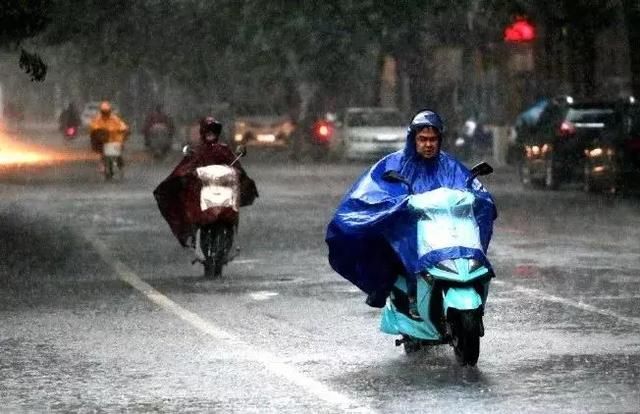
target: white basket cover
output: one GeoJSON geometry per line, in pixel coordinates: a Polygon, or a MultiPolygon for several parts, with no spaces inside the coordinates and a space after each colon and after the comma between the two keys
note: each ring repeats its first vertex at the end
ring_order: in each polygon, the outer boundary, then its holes
{"type": "Polygon", "coordinates": [[[113,157],[117,157],[121,156],[122,152],[122,143],[118,142],[108,142],[103,144],[103,155],[113,157]]]}
{"type": "Polygon", "coordinates": [[[237,212],[239,208],[239,189],[238,176],[236,170],[231,167],[224,165],[211,165],[195,169],[203,185],[201,192],[200,201],[201,210],[205,210],[212,207],[231,207],[237,212]]]}

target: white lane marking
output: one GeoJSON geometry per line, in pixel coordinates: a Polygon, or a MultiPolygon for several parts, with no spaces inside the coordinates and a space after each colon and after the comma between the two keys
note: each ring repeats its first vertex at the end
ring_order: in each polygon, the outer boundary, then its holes
{"type": "Polygon", "coordinates": [[[270,299],[270,298],[278,295],[279,293],[275,292],[265,291],[258,291],[260,292],[255,292],[250,294],[251,298],[258,301],[262,301],[270,299]]]}
{"type": "Polygon", "coordinates": [[[243,348],[243,355],[246,359],[259,363],[276,375],[286,379],[323,401],[350,412],[376,412],[371,408],[354,400],[345,395],[333,390],[324,384],[305,375],[293,367],[282,361],[274,355],[252,347],[237,337],[179,305],[145,282],[127,266],[119,260],[115,256],[103,242],[92,236],[86,236],[87,239],[105,262],[111,265],[121,279],[143,294],[150,300],[169,312],[175,315],[200,331],[217,339],[226,340],[233,343],[233,347],[236,352],[243,348]]]}
{"type": "Polygon", "coordinates": [[[237,264],[247,264],[258,263],[262,261],[258,259],[235,259],[230,263],[237,264]]]}
{"type": "Polygon", "coordinates": [[[612,311],[596,307],[585,303],[579,302],[573,300],[552,295],[537,289],[521,287],[509,282],[498,280],[494,280],[490,283],[506,286],[519,293],[523,293],[529,296],[539,298],[551,302],[558,303],[596,314],[612,317],[629,324],[640,326],[640,318],[628,317],[612,311]]]}
{"type": "Polygon", "coordinates": [[[611,301],[620,300],[633,300],[640,299],[640,295],[624,295],[614,296],[606,295],[602,295],[600,296],[596,295],[594,296],[583,296],[582,299],[597,300],[613,300],[611,301]]]}

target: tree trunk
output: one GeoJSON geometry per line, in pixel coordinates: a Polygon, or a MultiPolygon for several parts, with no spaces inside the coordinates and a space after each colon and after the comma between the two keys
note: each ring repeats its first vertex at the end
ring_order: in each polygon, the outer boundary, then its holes
{"type": "Polygon", "coordinates": [[[630,58],[631,85],[632,93],[635,97],[640,97],[640,50],[637,46],[640,42],[640,6],[637,1],[631,0],[624,0],[623,4],[627,30],[628,34],[628,39],[630,58]]]}
{"type": "Polygon", "coordinates": [[[581,98],[592,98],[596,92],[595,65],[596,54],[595,49],[595,31],[581,25],[571,29],[569,37],[569,45],[571,58],[569,64],[569,74],[572,86],[572,93],[581,98]]]}

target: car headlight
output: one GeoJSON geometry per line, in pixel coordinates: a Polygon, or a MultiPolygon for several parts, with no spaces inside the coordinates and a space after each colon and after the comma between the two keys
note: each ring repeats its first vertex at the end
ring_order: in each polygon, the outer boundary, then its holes
{"type": "Polygon", "coordinates": [[[588,152],[588,156],[592,158],[601,156],[603,153],[603,152],[602,148],[596,148],[594,149],[593,149],[588,152]]]}

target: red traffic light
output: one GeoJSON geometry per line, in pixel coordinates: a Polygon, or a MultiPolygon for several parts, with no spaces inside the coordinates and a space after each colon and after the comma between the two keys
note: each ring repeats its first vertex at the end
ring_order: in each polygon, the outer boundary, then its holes
{"type": "Polygon", "coordinates": [[[533,41],[536,36],[536,32],[535,27],[532,23],[525,19],[518,19],[504,30],[504,40],[507,42],[518,42],[516,43],[533,41]]]}

